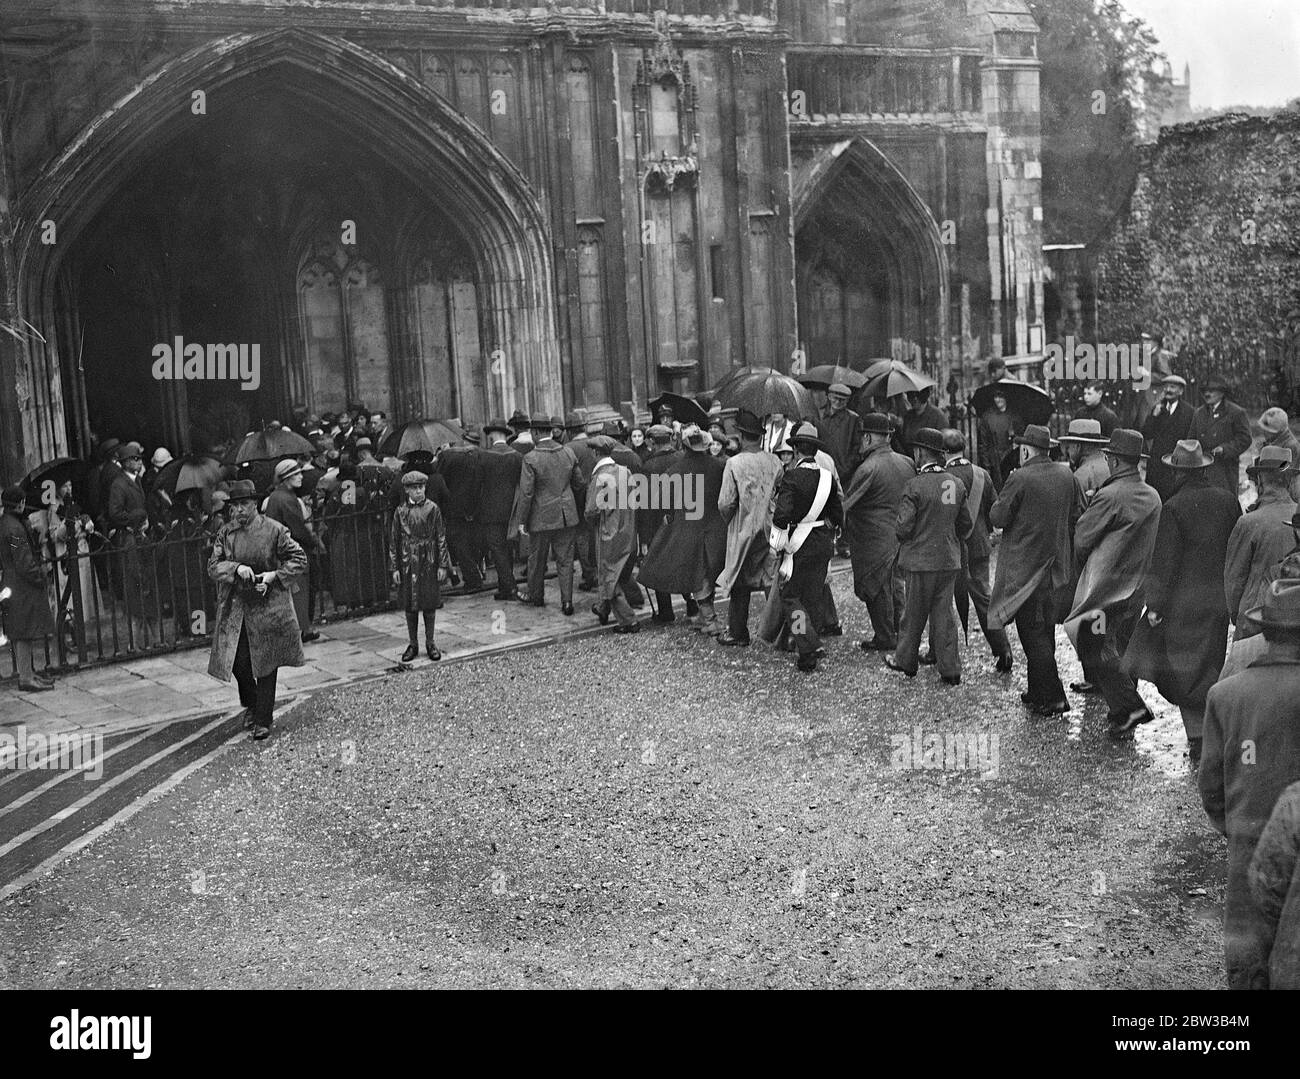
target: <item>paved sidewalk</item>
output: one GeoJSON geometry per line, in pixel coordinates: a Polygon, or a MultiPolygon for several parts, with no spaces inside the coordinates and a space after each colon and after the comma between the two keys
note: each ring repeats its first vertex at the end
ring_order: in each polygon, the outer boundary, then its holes
{"type": "MultiPolygon", "coordinates": [[[[60,675],[52,692],[22,693],[12,679],[0,684],[0,730],[24,724],[29,734],[91,730],[104,735],[239,707],[236,687],[207,675],[208,648],[196,648],[112,664],[60,675]]],[[[471,597],[449,596],[437,616],[436,641],[446,660],[533,645],[601,628],[590,611],[594,593],[575,593],[575,615],[563,617],[554,585],[549,582],[546,608],[495,600],[489,591],[471,597]]],[[[404,613],[397,611],[318,625],[322,638],[304,646],[306,666],[280,668],[278,699],[283,702],[302,692],[333,686],[384,673],[397,665],[407,642],[404,613]]],[[[416,668],[433,665],[423,654],[409,666],[416,668]]],[[[419,645],[424,646],[423,622],[419,645]]]]}

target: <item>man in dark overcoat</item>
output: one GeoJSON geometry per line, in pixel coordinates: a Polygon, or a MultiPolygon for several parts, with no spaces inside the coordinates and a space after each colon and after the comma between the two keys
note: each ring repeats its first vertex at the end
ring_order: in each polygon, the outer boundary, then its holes
{"type": "MultiPolygon", "coordinates": [[[[651,449],[642,463],[641,470],[649,479],[650,489],[654,489],[656,478],[669,472],[683,457],[685,451],[673,447],[673,432],[670,426],[655,423],[646,433],[651,449]]],[[[653,544],[655,537],[669,517],[669,513],[662,507],[643,507],[638,510],[638,539],[640,546],[648,550],[653,544]]],[[[672,592],[656,592],[654,621],[661,624],[672,623],[674,619],[672,592]]],[[[684,595],[687,617],[698,616],[696,601],[688,594],[684,595]]]]}
{"type": "Polygon", "coordinates": [[[1281,793],[1300,778],[1300,580],[1277,580],[1271,585],[1260,606],[1247,613],[1261,625],[1268,649],[1245,670],[1214,685],[1207,697],[1203,756],[1197,782],[1210,823],[1228,839],[1228,872],[1224,906],[1224,951],[1228,986],[1235,989],[1265,989],[1269,987],[1269,954],[1273,944],[1273,925],[1251,900],[1248,873],[1255,847],[1281,793]]]}
{"type": "Polygon", "coordinates": [[[1231,387],[1222,375],[1215,375],[1206,380],[1201,387],[1204,404],[1194,412],[1187,438],[1198,441],[1215,462],[1210,472],[1210,480],[1236,496],[1240,486],[1240,456],[1249,449],[1253,441],[1249,421],[1244,409],[1227,398],[1231,387]]]}
{"type": "Polygon", "coordinates": [[[258,512],[256,488],[250,480],[235,480],[229,485],[228,522],[216,534],[207,574],[218,586],[217,621],[213,631],[208,674],[226,682],[233,675],[238,685],[246,727],[254,727],[254,739],[265,739],[271,731],[279,666],[302,666],[304,662],[299,624],[287,586],[307,572],[307,555],[285,526],[258,512]]]}
{"type": "Polygon", "coordinates": [[[798,655],[797,668],[807,673],[817,670],[817,651],[820,645],[817,627],[821,618],[822,599],[834,546],[833,530],[843,526],[842,496],[832,468],[818,462],[817,454],[825,449],[813,424],[805,422],[797,425],[788,440],[797,457],[779,480],[769,544],[778,557],[778,570],[785,627],[798,655]]]}
{"type": "Polygon", "coordinates": [[[1068,587],[1072,576],[1071,539],[1077,504],[1075,482],[1068,465],[1050,460],[1053,443],[1048,428],[1030,424],[1018,439],[1022,464],[1010,474],[989,514],[990,523],[1003,531],[989,613],[989,626],[1003,628],[1014,622],[1026,658],[1028,685],[1021,701],[1040,715],[1058,714],[1070,710],[1055,658],[1055,632],[1058,596],[1068,587]]]}
{"type": "Polygon", "coordinates": [[[497,585],[494,599],[506,601],[522,599],[515,586],[513,563],[509,543],[509,525],[524,458],[507,443],[512,428],[502,419],[494,418],[483,427],[483,436],[489,443],[478,451],[482,481],[482,495],[479,512],[484,544],[496,569],[497,585]]]}
{"type": "Polygon", "coordinates": [[[898,620],[901,614],[901,580],[897,573],[898,541],[895,528],[904,487],[917,473],[911,459],[893,451],[891,444],[892,429],[888,416],[882,413],[871,413],[861,419],[862,441],[861,462],[850,479],[843,497],[845,535],[850,552],[855,595],[866,605],[874,632],[873,638],[858,645],[862,650],[889,652],[897,646],[898,620]]]}
{"type": "Polygon", "coordinates": [[[447,498],[441,508],[446,530],[446,541],[453,561],[459,569],[466,596],[476,594],[485,588],[480,566],[483,550],[482,534],[479,521],[483,492],[482,458],[479,452],[479,433],[473,426],[465,430],[466,444],[447,446],[438,456],[433,473],[441,476],[447,487],[447,498]]]}
{"type": "Polygon", "coordinates": [[[954,597],[955,584],[962,565],[962,545],[972,531],[973,523],[967,504],[968,492],[962,481],[944,468],[945,449],[941,430],[923,427],[914,434],[913,451],[918,473],[905,485],[894,530],[900,543],[898,565],[906,575],[905,604],[897,651],[884,657],[885,665],[914,678],[918,670],[920,642],[927,623],[930,627],[930,641],[943,683],[956,686],[962,680],[954,597]]]}
{"type": "Polygon", "coordinates": [[[1125,656],[1124,667],[1132,676],[1154,683],[1164,698],[1180,708],[1193,765],[1201,758],[1204,700],[1224,665],[1229,617],[1224,592],[1224,567],[1229,538],[1242,511],[1237,497],[1210,483],[1207,474],[1214,462],[1194,440],[1183,440],[1162,463],[1176,473],[1173,493],[1163,502],[1153,556],[1141,590],[1147,613],[1139,619],[1125,656]]]}
{"type": "Polygon", "coordinates": [[[548,417],[538,414],[532,421],[533,432],[543,436],[524,458],[514,516],[519,532],[531,539],[528,569],[528,604],[539,607],[545,606],[544,589],[545,573],[551,550],[555,552],[563,615],[573,615],[575,533],[580,517],[575,493],[582,488],[581,472],[573,451],[561,443],[565,423],[560,416],[548,417]]]}
{"type": "Polygon", "coordinates": [[[1158,492],[1163,501],[1173,493],[1175,473],[1163,463],[1163,458],[1171,454],[1179,441],[1188,439],[1194,410],[1183,398],[1187,387],[1187,381],[1179,375],[1168,375],[1162,381],[1161,400],[1143,423],[1142,431],[1150,456],[1145,481],[1158,492]]]}
{"type": "MultiPolygon", "coordinates": [[[[307,521],[299,494],[303,478],[303,468],[295,458],[285,458],[275,466],[275,486],[266,500],[263,512],[270,519],[285,525],[294,541],[310,556],[324,554],[324,546],[307,521]]],[[[320,634],[312,628],[309,601],[310,571],[300,579],[292,581],[289,585],[295,610],[299,619],[302,642],[308,643],[319,639],[320,634]]]]}
{"type": "Polygon", "coordinates": [[[1140,432],[1121,428],[1113,432],[1107,452],[1112,474],[1079,519],[1075,529],[1076,560],[1082,567],[1071,610],[1064,625],[1089,678],[1106,698],[1111,736],[1127,735],[1136,725],[1155,719],[1137,691],[1135,680],[1121,669],[1120,658],[1127,646],[1133,624],[1141,609],[1141,587],[1154,552],[1161,511],[1160,496],[1139,477],[1143,442],[1140,432]]]}

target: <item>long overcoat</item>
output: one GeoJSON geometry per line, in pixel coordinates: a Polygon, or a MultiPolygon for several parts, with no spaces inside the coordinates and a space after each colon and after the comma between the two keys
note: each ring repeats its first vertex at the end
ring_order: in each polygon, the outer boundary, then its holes
{"type": "Polygon", "coordinates": [[[398,593],[399,606],[405,611],[425,611],[437,609],[441,599],[438,571],[450,574],[451,562],[442,514],[436,503],[427,498],[418,506],[408,501],[399,506],[392,519],[389,540],[390,565],[400,574],[398,593]]]}
{"type": "Polygon", "coordinates": [[[682,492],[700,492],[701,507],[675,506],[668,520],[657,533],[643,562],[638,580],[641,585],[656,591],[684,595],[706,591],[722,572],[725,561],[727,526],[718,507],[725,465],[723,460],[706,453],[688,452],[665,472],[668,477],[680,475],[682,492]]]}
{"type": "Polygon", "coordinates": [[[1269,989],[1300,989],[1300,783],[1294,783],[1282,793],[1259,840],[1248,871],[1248,882],[1255,905],[1266,925],[1273,929],[1272,948],[1269,958],[1269,989]]]}
{"type": "Polygon", "coordinates": [[[6,509],[0,516],[0,580],[11,589],[11,597],[0,606],[7,635],[16,640],[37,640],[55,632],[55,624],[47,593],[48,580],[39,563],[32,534],[25,521],[14,510],[6,509]]]}
{"type": "Polygon", "coordinates": [[[636,548],[636,509],[630,505],[631,470],[608,459],[601,458],[596,464],[587,487],[585,518],[593,523],[599,594],[603,602],[611,602],[619,590],[619,578],[636,548]]]}
{"type": "Polygon", "coordinates": [[[717,582],[717,598],[726,598],[734,586],[765,590],[771,584],[769,549],[773,497],[782,469],[781,461],[774,455],[760,451],[743,451],[726,461],[717,507],[727,524],[724,568],[717,582]]]}
{"type": "Polygon", "coordinates": [[[1215,685],[1208,694],[1205,718],[1203,754],[1197,779],[1203,804],[1213,826],[1228,838],[1228,873],[1224,907],[1224,948],[1229,988],[1268,988],[1268,954],[1273,941],[1272,928],[1251,899],[1248,872],[1257,843],[1281,793],[1300,778],[1300,661],[1268,652],[1244,671],[1215,685]]]}
{"type": "MultiPolygon", "coordinates": [[[[649,452],[642,465],[642,472],[650,478],[653,487],[653,477],[667,473],[676,464],[682,460],[685,451],[672,449],[668,444],[657,444],[649,452]]],[[[652,543],[656,534],[665,523],[669,515],[665,508],[657,507],[644,507],[638,510],[638,535],[641,546],[648,548],[652,543]]]]}
{"type": "Polygon", "coordinates": [[[299,624],[287,586],[307,571],[307,555],[285,526],[258,513],[246,527],[233,522],[223,526],[216,536],[208,565],[208,576],[217,583],[217,621],[213,634],[208,670],[210,675],[229,682],[241,631],[246,627],[253,677],[262,678],[282,666],[303,666],[304,660],[299,624]],[[237,570],[240,565],[247,565],[257,574],[274,571],[278,577],[262,598],[238,581],[237,570]]]}
{"type": "Polygon", "coordinates": [[[1171,454],[1179,441],[1187,439],[1191,426],[1194,408],[1184,401],[1179,401],[1171,414],[1163,401],[1144,421],[1141,432],[1149,445],[1150,458],[1148,462],[1146,480],[1160,495],[1163,501],[1173,493],[1176,471],[1163,464],[1163,457],[1171,454]]]}
{"type": "Polygon", "coordinates": [[[1161,515],[1160,496],[1139,477],[1136,466],[1127,466],[1114,475],[1097,493],[1092,503],[1079,519],[1075,531],[1075,555],[1082,567],[1071,610],[1064,621],[1066,631],[1076,648],[1081,625],[1088,620],[1090,630],[1096,631],[1098,614],[1120,607],[1138,595],[1153,553],[1161,515]]]}
{"type": "Polygon", "coordinates": [[[1225,661],[1228,626],[1227,608],[1223,592],[1223,569],[1229,537],[1241,512],[1237,498],[1195,474],[1163,503],[1152,560],[1143,584],[1143,600],[1163,621],[1153,628],[1145,618],[1138,622],[1124,658],[1124,669],[1134,677],[1152,681],[1167,701],[1182,707],[1203,708],[1207,691],[1216,681],[1225,661]]]}
{"type": "Polygon", "coordinates": [[[1020,608],[1031,598],[1046,577],[1054,594],[1068,586],[1072,575],[1071,538],[1076,510],[1076,484],[1068,466],[1037,455],[1009,476],[989,514],[990,524],[1003,530],[988,618],[990,628],[1001,629],[1011,625],[1020,608]]]}
{"type": "Polygon", "coordinates": [[[1235,640],[1241,640],[1260,633],[1260,628],[1244,617],[1246,611],[1260,604],[1268,573],[1296,547],[1297,534],[1291,522],[1298,506],[1283,492],[1267,492],[1254,509],[1242,516],[1233,529],[1229,542],[1224,573],[1225,600],[1230,617],[1236,627],[1235,640]]]}
{"type": "Polygon", "coordinates": [[[845,538],[849,547],[853,569],[855,592],[864,602],[891,588],[894,568],[899,546],[895,526],[904,488],[917,473],[912,460],[893,451],[888,444],[883,443],[872,448],[855,471],[843,496],[845,538]]]}
{"type": "Polygon", "coordinates": [[[1217,449],[1222,451],[1209,470],[1211,482],[1237,495],[1240,481],[1240,457],[1252,444],[1250,425],[1244,409],[1226,398],[1214,412],[1207,406],[1198,407],[1193,415],[1188,437],[1200,442],[1205,453],[1212,454],[1217,449]]]}

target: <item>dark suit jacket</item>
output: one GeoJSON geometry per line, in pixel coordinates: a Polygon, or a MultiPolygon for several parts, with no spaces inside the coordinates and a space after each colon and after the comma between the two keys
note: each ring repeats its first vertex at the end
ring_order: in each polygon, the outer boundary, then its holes
{"type": "Polygon", "coordinates": [[[517,509],[517,519],[529,532],[554,531],[577,526],[581,519],[574,493],[582,488],[582,477],[574,452],[548,438],[541,441],[523,460],[517,509]]]}
{"type": "Polygon", "coordinates": [[[290,537],[308,553],[315,551],[318,545],[314,536],[306,522],[297,494],[282,487],[278,487],[268,496],[264,512],[265,516],[282,524],[289,529],[290,537]]]}
{"type": "MultiPolygon", "coordinates": [[[[646,547],[650,546],[656,533],[668,515],[664,509],[642,508],[637,511],[637,525],[639,542],[646,547]]],[[[668,472],[684,455],[684,451],[668,449],[652,451],[640,465],[639,471],[652,476],[668,472]]]]}
{"type": "Polygon", "coordinates": [[[968,491],[961,479],[940,467],[927,467],[910,480],[904,488],[896,525],[896,534],[900,544],[898,566],[904,572],[957,571],[962,567],[962,546],[972,529],[972,521],[966,505],[968,491]]]}
{"type": "MultiPolygon", "coordinates": [[[[996,499],[996,493],[991,475],[985,469],[979,468],[984,477],[979,503],[974,509],[972,530],[965,543],[971,563],[989,560],[991,554],[990,534],[992,530],[988,515],[996,499]]],[[[978,466],[963,458],[961,465],[955,460],[946,465],[947,470],[961,479],[969,494],[974,488],[975,472],[978,466]]]]}
{"type": "Polygon", "coordinates": [[[480,504],[479,519],[481,523],[489,525],[505,525],[509,523],[523,465],[523,457],[508,444],[499,443],[476,451],[479,455],[482,478],[482,499],[480,504]]]}
{"type": "Polygon", "coordinates": [[[147,524],[148,518],[146,495],[141,484],[133,480],[119,467],[112,480],[106,502],[106,515],[110,529],[124,529],[139,530],[147,524]]]}
{"type": "Polygon", "coordinates": [[[1239,458],[1252,444],[1250,424],[1243,408],[1225,399],[1214,414],[1205,406],[1198,407],[1193,416],[1188,438],[1200,441],[1203,451],[1212,454],[1215,449],[1223,450],[1209,471],[1212,482],[1236,495],[1240,483],[1239,458]]]}
{"type": "Polygon", "coordinates": [[[480,512],[483,484],[480,452],[476,446],[459,446],[446,449],[440,454],[434,469],[446,483],[448,495],[443,511],[445,520],[449,523],[460,524],[476,520],[480,512]]]}
{"type": "Polygon", "coordinates": [[[1178,441],[1188,439],[1195,409],[1185,401],[1179,401],[1174,413],[1170,416],[1163,402],[1150,414],[1143,425],[1141,433],[1147,441],[1151,457],[1148,462],[1146,482],[1157,490],[1163,500],[1167,500],[1173,492],[1174,471],[1164,464],[1162,458],[1172,453],[1178,441]]]}
{"type": "MultiPolygon", "coordinates": [[[[772,524],[778,529],[796,526],[805,518],[813,504],[818,488],[821,469],[795,466],[788,469],[779,481],[772,524]]],[[[842,500],[838,484],[832,482],[829,496],[818,519],[827,522],[829,526],[840,528],[843,524],[842,500]]]]}

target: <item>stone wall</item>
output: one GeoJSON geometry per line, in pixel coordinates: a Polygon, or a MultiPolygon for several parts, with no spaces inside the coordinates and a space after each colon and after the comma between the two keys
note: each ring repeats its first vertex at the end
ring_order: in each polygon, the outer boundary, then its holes
{"type": "Polygon", "coordinates": [[[1165,335],[1165,348],[1178,355],[1172,367],[1193,381],[1212,370],[1223,370],[1236,383],[1239,402],[1257,412],[1272,402],[1300,411],[1300,112],[1268,117],[1227,116],[1163,130],[1158,143],[1147,149],[1128,211],[1098,252],[1098,335],[1102,342],[1136,342],[1142,330],[1165,335]]]}

